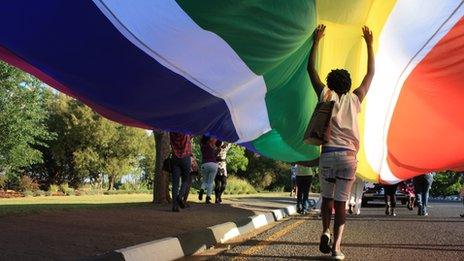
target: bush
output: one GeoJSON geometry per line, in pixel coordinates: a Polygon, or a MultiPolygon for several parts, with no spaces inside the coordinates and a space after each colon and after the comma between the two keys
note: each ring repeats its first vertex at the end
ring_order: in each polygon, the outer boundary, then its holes
{"type": "Polygon", "coordinates": [[[142,193],[149,192],[148,186],[146,183],[140,182],[135,183],[129,182],[125,182],[120,185],[118,190],[124,190],[129,192],[130,191],[138,193],[142,193]]]}
{"type": "Polygon", "coordinates": [[[111,195],[128,194],[150,194],[152,191],[148,189],[130,190],[121,189],[117,190],[108,190],[103,192],[104,195],[111,195]]]}
{"type": "Polygon", "coordinates": [[[36,190],[38,191],[34,191],[33,196],[35,197],[40,196],[44,196],[45,195],[45,191],[41,190],[36,190]]]}
{"type": "Polygon", "coordinates": [[[231,195],[240,194],[249,194],[256,193],[256,191],[252,185],[247,181],[233,176],[230,176],[227,181],[227,185],[225,190],[224,193],[227,194],[231,195]]]}
{"type": "Polygon", "coordinates": [[[5,180],[4,189],[7,190],[7,189],[19,191],[20,185],[20,176],[18,175],[16,175],[10,172],[5,175],[5,180]]]}
{"type": "Polygon", "coordinates": [[[24,196],[28,197],[32,197],[34,194],[33,192],[29,190],[24,190],[26,191],[23,191],[24,196]]]}
{"type": "Polygon", "coordinates": [[[285,186],[281,185],[283,186],[277,186],[273,187],[270,191],[275,192],[285,192],[285,186]]]}
{"type": "Polygon", "coordinates": [[[49,187],[48,192],[51,192],[51,194],[56,193],[59,191],[59,186],[54,184],[51,184],[49,187]]]}
{"type": "Polygon", "coordinates": [[[90,189],[92,190],[87,190],[82,194],[89,195],[97,195],[101,194],[101,191],[99,190],[90,189]]]}
{"type": "Polygon", "coordinates": [[[129,194],[128,191],[124,190],[120,190],[122,189],[118,190],[108,190],[103,192],[104,195],[114,195],[125,194],[129,194]]]}
{"type": "Polygon", "coordinates": [[[31,192],[39,189],[39,184],[31,178],[28,176],[23,176],[20,178],[19,185],[19,190],[24,192],[29,191],[31,192]]]}
{"type": "Polygon", "coordinates": [[[45,196],[52,196],[53,192],[49,191],[45,191],[45,196]]]}
{"type": "Polygon", "coordinates": [[[69,187],[68,183],[64,183],[59,185],[59,191],[63,193],[65,195],[75,195],[75,191],[74,188],[69,187]]]}
{"type": "Polygon", "coordinates": [[[65,193],[65,195],[69,196],[73,196],[76,195],[75,190],[74,188],[68,188],[68,189],[65,193]]]}
{"type": "Polygon", "coordinates": [[[100,190],[100,186],[97,184],[86,184],[76,189],[75,190],[75,195],[96,195],[103,194],[103,192],[104,191],[100,190]]]}

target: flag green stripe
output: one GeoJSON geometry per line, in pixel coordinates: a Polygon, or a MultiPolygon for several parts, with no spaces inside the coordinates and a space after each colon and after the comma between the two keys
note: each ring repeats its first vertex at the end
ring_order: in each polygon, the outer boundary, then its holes
{"type": "Polygon", "coordinates": [[[307,54],[311,43],[310,35],[316,24],[316,10],[314,1],[302,0],[254,0],[205,0],[199,1],[177,0],[178,4],[199,26],[218,35],[228,43],[253,72],[259,75],[263,75],[267,88],[266,103],[272,130],[255,140],[253,144],[257,150],[265,156],[286,161],[296,161],[314,158],[318,156],[318,148],[303,144],[302,139],[310,117],[310,112],[317,102],[306,71],[307,54]]]}

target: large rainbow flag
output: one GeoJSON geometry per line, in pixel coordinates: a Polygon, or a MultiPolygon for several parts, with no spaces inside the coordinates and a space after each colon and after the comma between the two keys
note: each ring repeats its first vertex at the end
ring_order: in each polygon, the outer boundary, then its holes
{"type": "Polygon", "coordinates": [[[345,68],[351,72],[354,87],[358,86],[366,70],[366,51],[361,35],[361,26],[367,25],[375,32],[376,74],[360,115],[361,145],[358,175],[372,181],[394,182],[434,170],[464,170],[464,2],[459,0],[290,0],[200,0],[141,0],[135,1],[117,0],[70,1],[56,0],[14,0],[0,3],[0,59],[34,75],[51,86],[84,102],[106,117],[125,124],[151,129],[155,128],[197,134],[208,133],[224,140],[241,144],[267,157],[292,162],[318,158],[319,148],[303,144],[302,138],[317,100],[311,86],[306,70],[307,56],[312,43],[312,33],[317,23],[327,24],[326,34],[318,54],[318,67],[321,75],[325,75],[333,68],[345,68]]]}

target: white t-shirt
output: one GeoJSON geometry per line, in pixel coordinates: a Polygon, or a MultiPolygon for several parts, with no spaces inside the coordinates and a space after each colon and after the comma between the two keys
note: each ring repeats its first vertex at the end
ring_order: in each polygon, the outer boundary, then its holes
{"type": "Polygon", "coordinates": [[[355,151],[359,151],[359,135],[357,115],[361,110],[361,104],[357,95],[351,92],[346,93],[339,98],[336,92],[331,90],[327,87],[324,87],[320,99],[326,101],[335,101],[335,103],[332,114],[331,123],[331,133],[325,146],[345,148],[355,151]]]}

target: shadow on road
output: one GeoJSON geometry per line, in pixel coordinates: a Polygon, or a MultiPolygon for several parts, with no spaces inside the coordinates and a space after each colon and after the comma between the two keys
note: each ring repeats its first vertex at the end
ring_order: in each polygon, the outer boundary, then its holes
{"type": "MultiPolygon", "coordinates": [[[[426,250],[430,250],[451,251],[455,251],[464,252],[464,244],[458,244],[455,245],[451,244],[384,244],[386,243],[373,244],[375,243],[369,244],[343,243],[343,247],[351,247],[370,248],[393,249],[403,249],[426,250]]],[[[266,241],[266,245],[287,245],[310,246],[318,246],[320,243],[312,242],[303,242],[281,241],[266,241]]],[[[242,246],[249,246],[251,247],[257,245],[262,244],[263,240],[257,240],[251,239],[242,244],[242,246]]]]}
{"type": "Polygon", "coordinates": [[[245,255],[245,254],[224,253],[223,256],[230,257],[231,259],[233,258],[246,259],[258,258],[262,258],[266,260],[271,260],[277,258],[281,259],[294,260],[333,260],[330,255],[322,256],[293,256],[295,255],[289,256],[279,255],[278,257],[270,255],[258,254],[245,255]]]}
{"type": "MultiPolygon", "coordinates": [[[[261,201],[269,203],[290,204],[296,204],[296,200],[297,199],[288,197],[289,198],[275,197],[247,197],[246,200],[249,201],[261,201]]],[[[241,201],[241,199],[239,198],[229,198],[228,200],[233,202],[236,201],[241,201]]]]}

